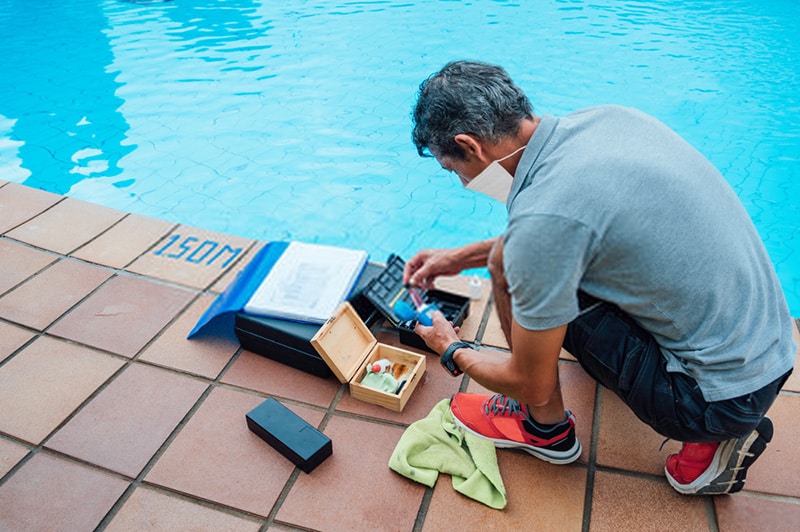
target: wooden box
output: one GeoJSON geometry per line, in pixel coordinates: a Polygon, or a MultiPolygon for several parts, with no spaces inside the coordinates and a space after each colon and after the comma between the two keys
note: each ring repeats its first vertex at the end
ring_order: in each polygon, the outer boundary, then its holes
{"type": "Polygon", "coordinates": [[[349,302],[344,302],[311,340],[313,346],[342,383],[349,383],[350,394],[357,399],[384,407],[394,411],[401,412],[417,386],[425,371],[426,359],[424,355],[378,342],[349,302]],[[398,393],[391,393],[365,386],[361,382],[366,374],[368,366],[381,359],[386,359],[391,362],[403,364],[411,368],[407,380],[398,393]]]}

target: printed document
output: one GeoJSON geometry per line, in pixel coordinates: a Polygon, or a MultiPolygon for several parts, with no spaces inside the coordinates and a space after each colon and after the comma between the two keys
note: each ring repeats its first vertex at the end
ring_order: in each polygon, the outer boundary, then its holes
{"type": "Polygon", "coordinates": [[[292,242],[280,256],[261,284],[244,307],[244,311],[248,313],[312,323],[324,323],[347,297],[358,279],[367,261],[368,255],[365,251],[315,244],[292,242]]]}

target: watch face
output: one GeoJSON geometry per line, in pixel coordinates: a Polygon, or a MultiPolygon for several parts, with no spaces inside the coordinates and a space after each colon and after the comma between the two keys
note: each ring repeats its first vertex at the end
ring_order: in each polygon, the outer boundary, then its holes
{"type": "Polygon", "coordinates": [[[463,373],[453,359],[453,355],[456,350],[463,347],[470,347],[466,342],[455,342],[449,346],[440,358],[441,363],[450,374],[457,377],[463,373]]]}

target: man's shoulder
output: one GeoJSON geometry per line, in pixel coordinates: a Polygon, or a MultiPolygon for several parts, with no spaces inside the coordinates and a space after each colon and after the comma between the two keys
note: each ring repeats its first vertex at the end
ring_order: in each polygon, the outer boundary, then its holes
{"type": "Polygon", "coordinates": [[[608,117],[608,118],[641,120],[652,121],[656,119],[643,111],[633,107],[610,103],[611,104],[602,104],[578,109],[571,112],[563,118],[574,119],[601,118],[608,117]]]}

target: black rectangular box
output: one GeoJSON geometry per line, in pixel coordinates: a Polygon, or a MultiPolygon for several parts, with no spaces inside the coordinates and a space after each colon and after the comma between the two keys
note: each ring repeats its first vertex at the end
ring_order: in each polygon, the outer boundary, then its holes
{"type": "MultiPolygon", "coordinates": [[[[237,338],[244,349],[320,377],[326,378],[332,375],[330,369],[311,344],[310,341],[319,330],[322,325],[297,322],[260,316],[240,312],[235,315],[234,330],[237,338]]],[[[363,296],[363,289],[384,269],[380,264],[368,263],[348,299],[364,322],[369,326],[375,323],[381,316],[370,301],[363,296]]]]}
{"type": "MultiPolygon", "coordinates": [[[[240,312],[235,315],[234,333],[244,349],[269,358],[319,377],[326,378],[332,375],[330,368],[311,344],[311,340],[320,329],[321,325],[264,317],[240,312]]],[[[392,254],[384,265],[368,262],[348,300],[369,328],[384,317],[398,330],[399,340],[405,345],[429,351],[423,340],[413,331],[417,321],[402,321],[394,314],[393,306],[396,299],[402,299],[413,306],[410,296],[402,284],[402,274],[405,263],[399,256],[392,254]]],[[[469,313],[470,298],[435,289],[420,292],[426,303],[434,303],[455,326],[460,326],[469,313]]]]}
{"type": "Polygon", "coordinates": [[[248,428],[306,473],[309,473],[323,461],[332,454],[332,441],[326,436],[289,409],[273,398],[269,398],[246,415],[248,428]]]}

